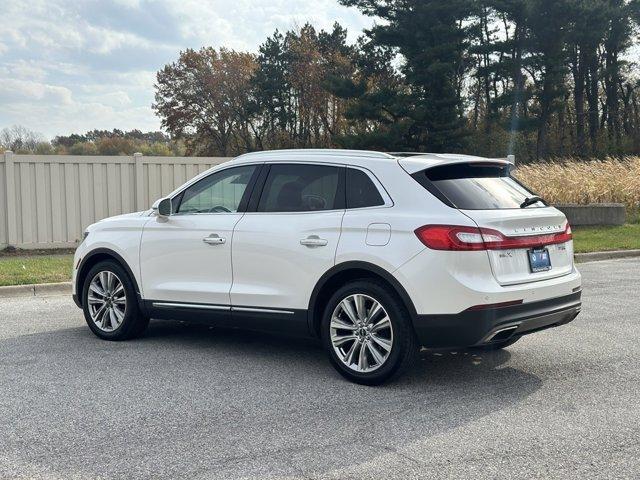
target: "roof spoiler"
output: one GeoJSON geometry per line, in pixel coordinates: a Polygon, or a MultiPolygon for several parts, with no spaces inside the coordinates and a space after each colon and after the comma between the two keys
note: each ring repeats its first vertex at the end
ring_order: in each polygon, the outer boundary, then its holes
{"type": "MultiPolygon", "coordinates": [[[[431,155],[431,153],[423,152],[389,152],[389,154],[399,158],[405,158],[414,156],[418,156],[431,155]]],[[[498,160],[503,160],[515,165],[515,154],[510,154],[505,158],[495,158],[498,160]]],[[[490,160],[492,159],[487,159],[490,160]]]]}

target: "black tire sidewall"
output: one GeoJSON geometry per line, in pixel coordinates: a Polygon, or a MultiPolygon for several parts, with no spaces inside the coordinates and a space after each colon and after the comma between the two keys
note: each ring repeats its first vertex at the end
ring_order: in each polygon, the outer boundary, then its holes
{"type": "Polygon", "coordinates": [[[402,302],[381,283],[369,280],[358,280],[350,283],[338,289],[328,302],[323,314],[321,328],[321,337],[322,343],[328,354],[331,362],[335,369],[349,380],[366,385],[378,385],[390,379],[401,370],[408,354],[413,353],[406,350],[414,348],[413,336],[414,334],[407,311],[402,302]],[[391,353],[383,366],[369,373],[362,373],[354,371],[345,366],[334,351],[330,338],[330,320],[333,312],[340,301],[351,294],[364,294],[378,301],[386,311],[390,319],[393,330],[393,341],[391,353]]]}
{"type": "Polygon", "coordinates": [[[136,325],[139,320],[139,312],[136,292],[132,282],[127,273],[120,265],[112,261],[104,261],[97,264],[91,268],[85,278],[82,291],[82,301],[84,316],[89,327],[96,336],[106,340],[121,340],[129,338],[136,329],[136,325]],[[109,271],[117,275],[124,287],[126,296],[126,303],[124,319],[119,327],[115,330],[111,332],[106,332],[100,329],[93,321],[89,312],[89,308],[87,300],[90,282],[94,278],[96,274],[105,271],[109,271]]]}

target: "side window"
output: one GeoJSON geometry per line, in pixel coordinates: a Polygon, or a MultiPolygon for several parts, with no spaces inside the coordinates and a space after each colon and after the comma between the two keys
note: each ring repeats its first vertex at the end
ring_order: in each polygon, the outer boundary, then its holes
{"type": "Polygon", "coordinates": [[[180,196],[179,204],[176,208],[176,213],[180,214],[199,213],[210,213],[237,212],[241,201],[247,187],[257,167],[253,165],[231,168],[209,175],[186,189],[180,196]]]}
{"type": "Polygon", "coordinates": [[[298,212],[331,210],[344,208],[344,192],[341,181],[342,167],[296,164],[272,164],[257,208],[258,212],[298,212]]]}
{"type": "Polygon", "coordinates": [[[366,173],[360,170],[348,168],[346,180],[346,194],[347,208],[357,208],[370,207],[384,205],[384,201],[377,187],[366,173]]]}

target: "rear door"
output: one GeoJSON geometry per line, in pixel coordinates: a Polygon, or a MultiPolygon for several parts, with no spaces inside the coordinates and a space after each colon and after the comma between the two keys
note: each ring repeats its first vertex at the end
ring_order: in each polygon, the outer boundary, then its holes
{"type": "Polygon", "coordinates": [[[573,270],[573,244],[566,232],[568,225],[563,213],[541,201],[535,201],[533,193],[511,176],[512,165],[505,162],[459,162],[435,166],[413,174],[414,178],[451,207],[456,208],[473,220],[484,231],[495,230],[506,238],[498,240],[495,247],[489,246],[487,251],[494,276],[500,284],[506,285],[530,282],[566,275],[573,270]],[[539,265],[535,262],[548,254],[549,261],[539,265]],[[504,248],[509,244],[513,248],[504,248]]]}
{"type": "Polygon", "coordinates": [[[261,193],[252,198],[247,212],[234,228],[232,250],[233,280],[231,299],[234,311],[274,313],[283,311],[290,312],[307,309],[311,292],[319,278],[334,265],[344,211],[344,180],[345,170],[343,166],[302,163],[278,163],[265,166],[266,174],[261,193]]]}

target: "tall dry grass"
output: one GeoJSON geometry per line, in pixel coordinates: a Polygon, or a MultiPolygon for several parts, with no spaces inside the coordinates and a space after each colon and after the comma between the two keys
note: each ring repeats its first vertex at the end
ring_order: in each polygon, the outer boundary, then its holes
{"type": "Polygon", "coordinates": [[[573,159],[560,159],[550,162],[521,165],[516,168],[514,175],[530,188],[550,203],[576,203],[580,204],[597,203],[622,203],[626,205],[628,210],[634,212],[640,207],[640,157],[628,157],[622,160],[610,158],[603,160],[580,161],[573,159]]]}

